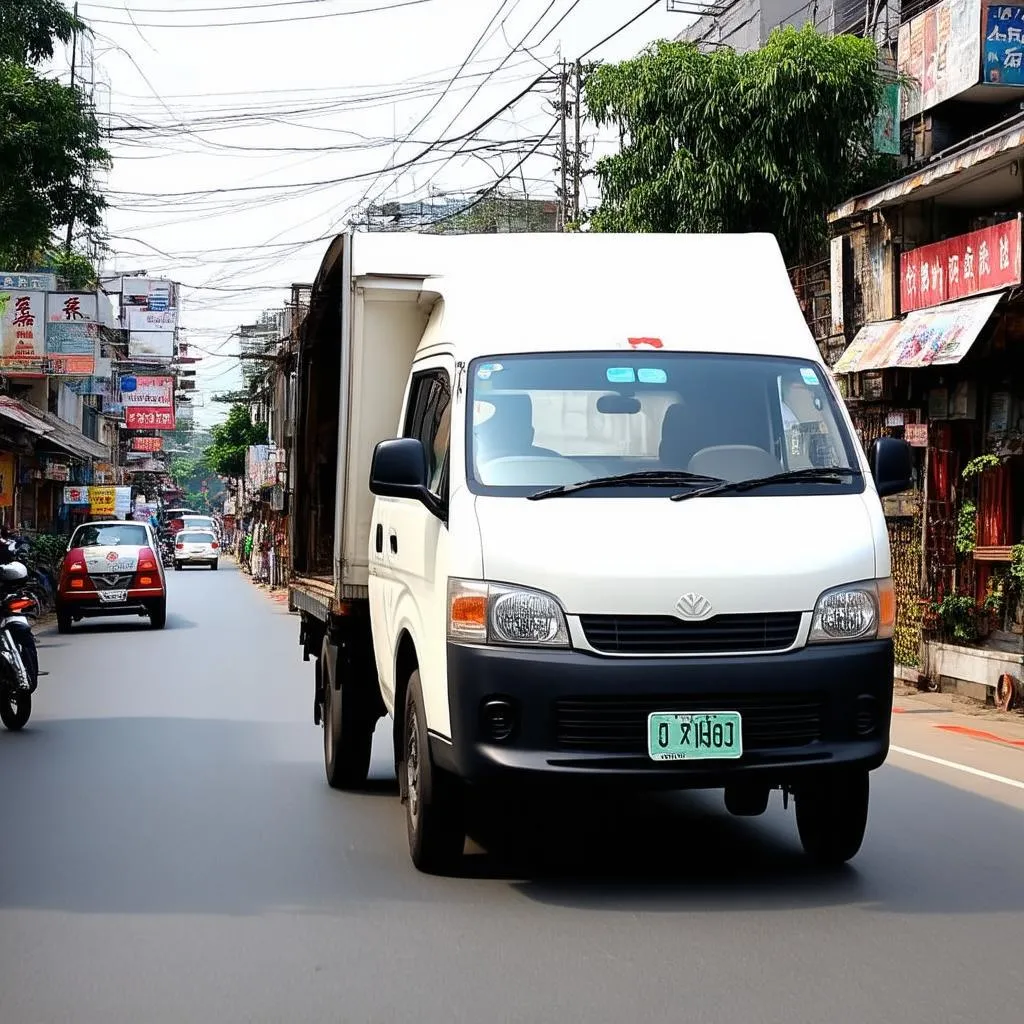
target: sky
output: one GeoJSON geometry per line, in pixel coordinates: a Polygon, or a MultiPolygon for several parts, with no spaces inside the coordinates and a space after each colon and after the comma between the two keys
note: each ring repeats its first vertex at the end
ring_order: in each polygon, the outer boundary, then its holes
{"type": "MultiPolygon", "coordinates": [[[[467,133],[498,111],[560,59],[582,56],[641,11],[649,0],[82,0],[78,10],[95,35],[77,50],[77,78],[91,88],[101,122],[111,129],[113,168],[99,181],[108,198],[106,225],[110,250],[103,273],[146,271],[182,282],[181,335],[204,357],[198,368],[196,423],[207,426],[226,411],[210,398],[241,385],[236,329],[264,310],[285,304],[290,283],[312,281],[328,242],[368,200],[419,199],[437,191],[479,190],[512,171],[527,150],[537,149],[508,182],[536,197],[552,197],[556,182],[555,84],[538,84],[464,147],[484,151],[456,153],[459,143],[416,160],[429,143],[467,133]]],[[[616,61],[632,55],[654,39],[675,37],[692,18],[669,11],[664,0],[588,58],[616,61]]],[[[588,125],[584,132],[598,153],[615,145],[609,133],[588,125]]],[[[62,70],[66,80],[71,65],[68,52],[62,70]]]]}

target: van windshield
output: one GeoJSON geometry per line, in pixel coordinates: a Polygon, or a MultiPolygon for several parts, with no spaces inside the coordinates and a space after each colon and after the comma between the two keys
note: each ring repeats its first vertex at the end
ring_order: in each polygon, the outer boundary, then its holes
{"type": "MultiPolygon", "coordinates": [[[[855,449],[833,391],[817,364],[786,358],[748,355],[631,351],[620,353],[571,353],[498,356],[475,360],[469,367],[470,411],[467,444],[467,480],[473,493],[519,495],[605,477],[634,473],[689,473],[729,481],[753,480],[799,470],[860,469],[855,449]]],[[[859,492],[865,487],[858,472],[829,480],[810,479],[762,486],[749,493],[824,494],[859,492]]],[[[581,489],[579,496],[678,493],[680,484],[639,482],[631,487],[581,489]]]]}

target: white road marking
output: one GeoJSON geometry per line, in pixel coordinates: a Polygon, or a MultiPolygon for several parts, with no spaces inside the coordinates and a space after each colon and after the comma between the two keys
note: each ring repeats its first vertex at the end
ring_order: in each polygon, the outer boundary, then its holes
{"type": "Polygon", "coordinates": [[[891,745],[890,750],[897,753],[958,771],[991,781],[1003,784],[1017,789],[1024,790],[1024,782],[999,775],[934,756],[897,746],[891,745]]]}

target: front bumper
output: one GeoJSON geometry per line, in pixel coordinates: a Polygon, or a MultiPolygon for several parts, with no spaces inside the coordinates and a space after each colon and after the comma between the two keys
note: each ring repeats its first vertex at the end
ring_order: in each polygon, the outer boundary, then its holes
{"type": "Polygon", "coordinates": [[[805,775],[836,767],[871,769],[880,767],[888,753],[893,681],[893,642],[886,640],[805,648],[784,654],[739,657],[673,658],[607,658],[577,651],[523,651],[448,644],[447,653],[452,740],[431,736],[431,751],[437,763],[468,781],[595,781],[651,787],[716,788],[737,780],[776,786],[799,782],[805,775]],[[743,717],[744,755],[736,761],[651,761],[646,750],[646,715],[652,711],[738,710],[743,717]],[[505,698],[512,707],[513,731],[507,740],[496,740],[484,704],[495,697],[505,698]]]}

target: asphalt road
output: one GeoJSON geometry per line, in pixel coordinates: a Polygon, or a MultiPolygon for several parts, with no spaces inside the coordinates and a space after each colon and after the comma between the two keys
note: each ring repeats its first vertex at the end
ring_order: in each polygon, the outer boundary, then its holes
{"type": "MultiPolygon", "coordinates": [[[[1024,955],[1024,790],[897,754],[876,777],[866,848],[852,866],[833,874],[811,871],[800,854],[793,817],[775,797],[768,815],[750,822],[728,817],[717,795],[524,809],[537,828],[525,850],[493,838],[501,823],[484,823],[462,879],[429,878],[411,868],[384,736],[378,735],[372,791],[356,796],[331,792],[323,781],[319,733],[310,719],[311,672],[296,647],[296,621],[226,563],[221,571],[172,574],[168,629],[153,633],[143,622],[79,627],[71,636],[44,635],[36,714],[23,734],[0,733],[0,1016],[1,1024],[233,1024],[237,1022],[704,1022],[801,1024],[982,1022],[1021,1020],[1024,955]]],[[[1006,749],[985,770],[1023,778],[1024,750],[1006,749]]]]}

